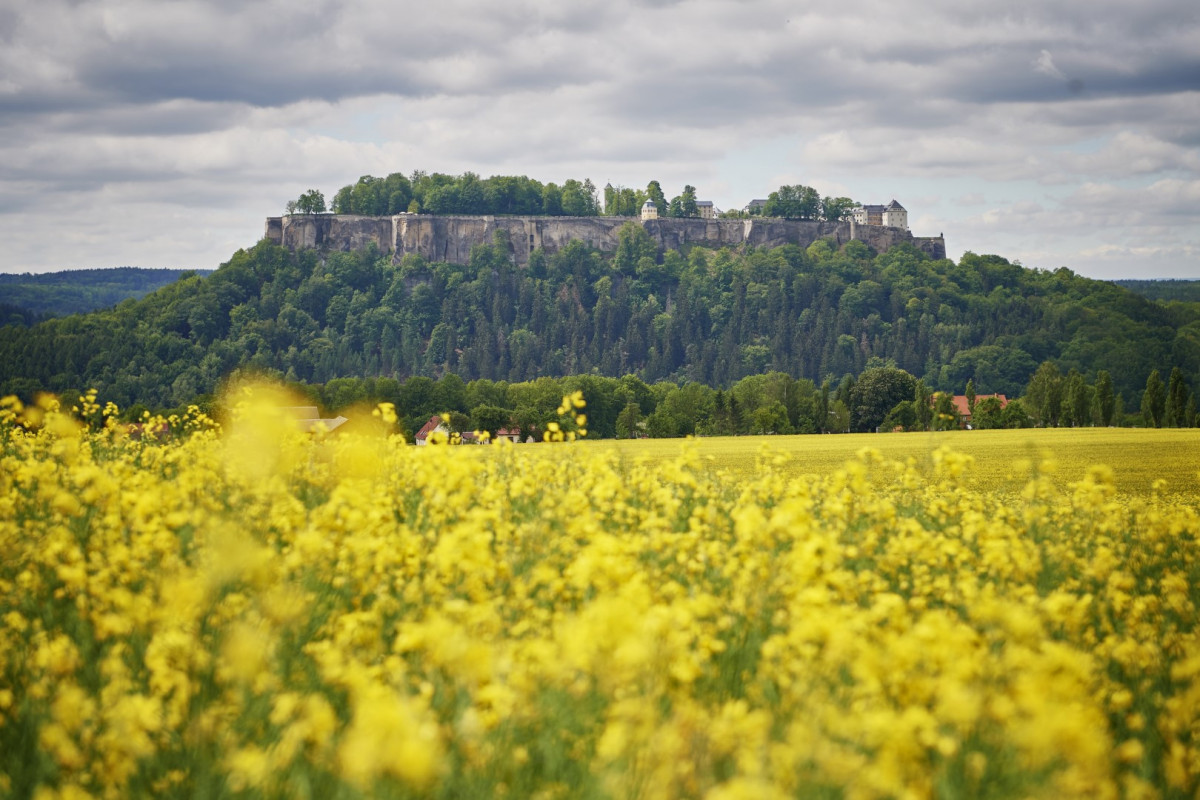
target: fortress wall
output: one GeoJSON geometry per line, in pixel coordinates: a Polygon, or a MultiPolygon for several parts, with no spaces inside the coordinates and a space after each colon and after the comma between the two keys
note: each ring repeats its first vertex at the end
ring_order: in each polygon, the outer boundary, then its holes
{"type": "Polygon", "coordinates": [[[824,237],[839,247],[854,238],[881,252],[900,242],[908,242],[935,259],[946,257],[943,237],[913,237],[909,230],[875,225],[852,225],[848,222],[814,222],[766,218],[738,219],[662,219],[642,221],[623,217],[466,216],[403,214],[392,217],[370,217],[343,215],[299,215],[267,219],[266,238],[292,249],[311,248],[346,251],[364,248],[371,242],[398,260],[409,254],[418,254],[432,262],[468,263],[473,246],[492,243],[496,231],[507,232],[510,255],[517,264],[527,263],[531,252],[539,247],[548,253],[557,252],[576,239],[606,253],[615,251],[620,227],[632,221],[643,226],[662,251],[698,245],[715,248],[745,245],[770,248],[790,244],[806,247],[824,237]]]}

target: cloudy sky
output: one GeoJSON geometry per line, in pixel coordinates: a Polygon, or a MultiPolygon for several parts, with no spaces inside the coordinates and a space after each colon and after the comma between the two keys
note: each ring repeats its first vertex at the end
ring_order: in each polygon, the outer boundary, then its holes
{"type": "Polygon", "coordinates": [[[783,184],[802,183],[866,203],[902,202],[915,235],[945,234],[950,255],[996,253],[1035,268],[1067,267],[1093,277],[1200,277],[1200,5],[1193,0],[862,0],[852,3],[769,0],[441,0],[417,4],[379,0],[0,0],[0,272],[118,266],[214,268],[262,235],[264,220],[309,187],[332,193],[364,174],[423,171],[525,174],[547,183],[572,177],[639,188],[657,178],[670,197],[689,182],[720,208],[739,207],[783,184]]]}

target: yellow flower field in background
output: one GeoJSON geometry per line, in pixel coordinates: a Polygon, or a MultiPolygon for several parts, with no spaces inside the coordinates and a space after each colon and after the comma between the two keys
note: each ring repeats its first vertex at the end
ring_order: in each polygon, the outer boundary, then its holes
{"type": "Polygon", "coordinates": [[[851,438],[408,447],[376,416],[378,433],[324,439],[304,437],[274,410],[291,402],[265,391],[247,392],[222,432],[199,415],[148,422],[135,439],[91,395],[73,412],[0,404],[0,795],[50,797],[1194,797],[1200,788],[1200,513],[1188,477],[1122,458],[1107,467],[1075,463],[1065,435],[1052,456],[1015,441],[1025,463],[1002,473],[985,456],[926,446],[928,439],[876,435],[848,461],[803,461],[802,454],[843,446],[851,438]],[[1133,467],[1168,482],[1139,489],[1122,476],[1133,467]]]}
{"type": "MultiPolygon", "coordinates": [[[[1053,467],[1040,473],[1064,490],[1093,464],[1113,465],[1115,485],[1120,495],[1150,494],[1158,480],[1163,482],[1158,491],[1200,497],[1200,428],[1051,428],[1031,429],[872,434],[729,437],[697,438],[699,453],[736,479],[752,479],[761,445],[768,444],[774,452],[787,457],[787,469],[791,474],[828,473],[852,458],[865,446],[879,451],[886,459],[904,462],[911,458],[924,468],[931,464],[933,453],[944,446],[972,457],[973,465],[969,479],[975,488],[1020,490],[1039,466],[1053,467]]],[[[678,453],[678,440],[594,441],[587,446],[604,449],[615,448],[625,459],[648,458],[657,462],[673,459],[678,453]]]]}

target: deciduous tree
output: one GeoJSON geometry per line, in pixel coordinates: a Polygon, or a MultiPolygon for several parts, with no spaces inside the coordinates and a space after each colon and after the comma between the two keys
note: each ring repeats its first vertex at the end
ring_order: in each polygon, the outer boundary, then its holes
{"type": "Polygon", "coordinates": [[[1182,371],[1177,366],[1172,369],[1169,377],[1166,397],[1164,425],[1171,427],[1182,427],[1190,425],[1190,421],[1185,419],[1185,411],[1187,403],[1188,391],[1182,371]]]}
{"type": "Polygon", "coordinates": [[[1112,425],[1114,416],[1115,402],[1114,389],[1110,373],[1106,370],[1100,370],[1097,375],[1093,400],[1093,417],[1096,424],[1103,427],[1112,425]]]}
{"type": "Polygon", "coordinates": [[[891,367],[877,367],[865,370],[855,384],[850,394],[851,425],[853,430],[860,432],[870,432],[880,426],[887,415],[898,403],[914,398],[917,382],[912,375],[903,370],[891,367]]]}
{"type": "Polygon", "coordinates": [[[1148,376],[1145,390],[1142,397],[1141,410],[1144,422],[1147,426],[1157,428],[1162,427],[1166,408],[1166,388],[1157,369],[1154,369],[1148,376]]]}

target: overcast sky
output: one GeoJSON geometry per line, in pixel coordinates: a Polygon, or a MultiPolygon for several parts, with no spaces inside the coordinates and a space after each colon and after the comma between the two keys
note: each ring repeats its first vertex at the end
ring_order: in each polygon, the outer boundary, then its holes
{"type": "Polygon", "coordinates": [[[657,178],[670,198],[689,182],[720,208],[740,207],[783,184],[802,183],[865,203],[901,201],[915,235],[945,235],[949,254],[996,253],[1031,267],[1070,269],[1093,277],[1200,277],[1200,5],[1193,0],[859,0],[853,3],[770,0],[535,0],[423,2],[276,0],[0,0],[0,272],[119,266],[214,268],[261,237],[264,221],[309,187],[332,194],[364,174],[423,171],[524,174],[545,182],[576,178],[639,188],[657,178]]]}

